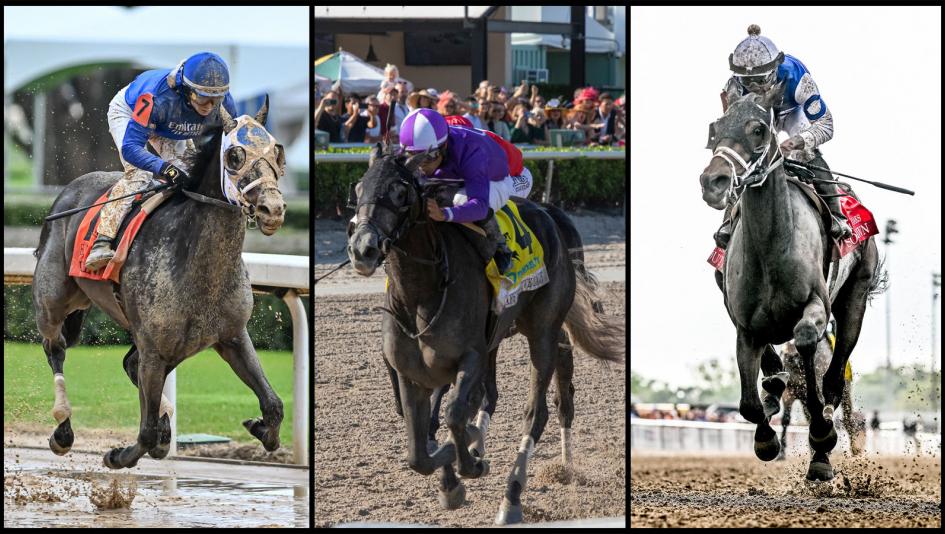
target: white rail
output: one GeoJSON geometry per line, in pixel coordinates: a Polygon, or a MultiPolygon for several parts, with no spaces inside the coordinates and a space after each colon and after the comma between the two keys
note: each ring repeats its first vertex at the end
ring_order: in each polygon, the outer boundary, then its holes
{"type": "MultiPolygon", "coordinates": [[[[308,465],[309,386],[308,381],[310,357],[308,335],[308,319],[300,296],[309,294],[310,279],[309,257],[269,254],[243,253],[243,259],[248,271],[251,284],[256,288],[286,288],[286,292],[282,297],[289,309],[293,325],[293,349],[294,371],[293,396],[293,450],[294,462],[299,465],[308,465]]],[[[4,248],[4,284],[30,284],[36,264],[32,248],[4,248]]],[[[176,370],[168,375],[165,385],[165,394],[175,407],[172,428],[171,456],[176,453],[176,370]]]]}
{"type": "MultiPolygon", "coordinates": [[[[753,446],[755,425],[748,423],[715,423],[673,420],[657,420],[630,418],[630,451],[693,452],[722,453],[742,453],[753,454],[753,446]]],[[[893,455],[916,454],[916,440],[920,443],[922,454],[931,454],[936,456],[940,454],[941,434],[918,432],[914,441],[900,430],[874,430],[866,429],[865,452],[893,455]]],[[[808,426],[789,426],[787,437],[787,455],[808,455],[808,426]]],[[[835,451],[849,452],[849,440],[842,424],[835,424],[839,439],[835,451]]],[[[782,426],[777,424],[774,429],[780,435],[782,426]]]]}

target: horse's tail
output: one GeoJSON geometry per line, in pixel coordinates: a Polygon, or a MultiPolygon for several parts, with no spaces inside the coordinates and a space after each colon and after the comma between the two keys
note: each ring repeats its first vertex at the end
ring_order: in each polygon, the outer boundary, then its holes
{"type": "Polygon", "coordinates": [[[87,309],[82,309],[71,312],[66,318],[63,325],[63,335],[66,341],[66,347],[71,347],[78,343],[80,337],[82,325],[89,310],[87,309]]]}
{"type": "Polygon", "coordinates": [[[566,316],[564,327],[573,344],[597,359],[621,363],[625,361],[626,344],[625,325],[618,318],[605,315],[597,310],[595,304],[599,299],[596,294],[597,280],[584,269],[583,262],[571,260],[575,266],[576,284],[574,300],[566,316]]]}
{"type": "MultiPolygon", "coordinates": [[[[561,209],[553,204],[542,203],[541,206],[554,221],[561,237],[568,251],[568,255],[578,274],[583,276],[593,292],[597,291],[599,284],[595,276],[586,269],[583,242],[580,233],[569,216],[561,209]]],[[[595,311],[603,314],[603,307],[601,301],[596,297],[593,304],[595,311]]]]}
{"type": "Polygon", "coordinates": [[[867,295],[868,302],[871,302],[873,298],[881,294],[887,290],[889,282],[888,277],[888,272],[885,268],[885,257],[882,257],[876,264],[871,280],[867,295]]]}

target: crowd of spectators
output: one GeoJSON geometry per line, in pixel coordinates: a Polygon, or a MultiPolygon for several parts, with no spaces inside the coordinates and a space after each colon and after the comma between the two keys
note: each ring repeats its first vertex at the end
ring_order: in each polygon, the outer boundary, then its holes
{"type": "Polygon", "coordinates": [[[631,403],[630,410],[630,417],[632,418],[711,422],[727,423],[730,422],[744,422],[739,417],[737,410],[710,410],[695,407],[683,409],[677,407],[669,408],[658,408],[639,406],[631,403]]]}
{"type": "Polygon", "coordinates": [[[397,129],[409,112],[418,108],[434,109],[444,116],[462,116],[471,122],[475,128],[492,131],[510,142],[543,145],[550,144],[549,129],[579,130],[583,132],[584,146],[623,145],[625,141],[625,95],[615,99],[611,94],[589,87],[576,89],[568,100],[561,96],[549,99],[539,93],[539,88],[524,81],[512,90],[483,80],[472,95],[461,97],[452,91],[430,88],[412,91],[405,80],[400,78],[396,66],[388,65],[378,93],[369,95],[344,95],[337,81],[325,95],[316,94],[314,123],[317,129],[328,132],[330,143],[374,143],[380,141],[389,129],[393,140],[399,133],[397,129]],[[387,120],[391,106],[393,110],[392,125],[387,120]]]}

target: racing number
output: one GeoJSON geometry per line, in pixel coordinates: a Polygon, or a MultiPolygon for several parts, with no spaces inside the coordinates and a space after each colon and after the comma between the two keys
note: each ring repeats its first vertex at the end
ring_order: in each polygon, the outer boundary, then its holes
{"type": "Polygon", "coordinates": [[[512,224],[515,235],[515,241],[519,249],[523,249],[527,247],[529,250],[529,254],[533,254],[532,247],[532,236],[526,229],[520,226],[517,219],[507,204],[500,209],[507,214],[512,224]]]}
{"type": "Polygon", "coordinates": [[[143,93],[137,100],[132,116],[135,122],[142,126],[147,127],[149,124],[150,115],[153,108],[153,96],[149,93],[143,93]]]}

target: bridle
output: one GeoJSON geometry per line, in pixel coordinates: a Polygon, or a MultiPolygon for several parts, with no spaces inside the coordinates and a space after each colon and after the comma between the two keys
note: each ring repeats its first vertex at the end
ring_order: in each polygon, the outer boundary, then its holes
{"type": "Polygon", "coordinates": [[[442,276],[439,289],[442,293],[439,305],[433,317],[424,328],[414,334],[389,306],[390,292],[384,292],[388,305],[374,308],[389,314],[394,320],[405,335],[415,340],[430,330],[438,320],[445,305],[449,287],[455,281],[450,278],[448,259],[444,238],[435,226],[431,226],[436,242],[435,249],[437,253],[433,259],[419,258],[410,254],[396,245],[415,224],[425,224],[431,222],[426,218],[423,201],[424,195],[415,177],[410,174],[410,181],[404,177],[405,170],[397,169],[401,174],[395,183],[401,183],[408,191],[407,201],[401,206],[395,205],[388,197],[390,186],[383,192],[375,192],[373,198],[366,200],[358,198],[356,206],[357,219],[353,235],[362,227],[368,227],[380,237],[380,247],[381,255],[377,263],[384,262],[387,256],[392,250],[408,260],[437,268],[442,276]],[[379,207],[397,215],[397,223],[389,234],[383,230],[374,217],[375,210],[379,207]]]}
{"type": "MultiPolygon", "coordinates": [[[[768,175],[783,163],[783,158],[779,150],[774,151],[775,155],[770,161],[766,162],[772,145],[775,138],[773,129],[774,119],[774,110],[772,106],[767,112],[769,120],[767,124],[762,121],[766,129],[766,138],[761,147],[754,149],[750,161],[746,162],[735,150],[725,146],[718,146],[719,139],[715,139],[715,122],[710,127],[710,144],[714,143],[713,157],[720,157],[731,167],[732,175],[727,195],[731,202],[735,202],[747,187],[760,187],[765,183],[768,175]],[[740,175],[737,171],[736,164],[744,171],[740,175]]],[[[764,108],[759,105],[754,104],[764,112],[764,108]]]]}
{"type": "Polygon", "coordinates": [[[228,202],[239,206],[251,225],[256,219],[255,206],[246,198],[246,194],[256,188],[261,186],[260,195],[270,191],[279,192],[278,177],[284,174],[284,170],[277,161],[277,140],[251,117],[244,115],[236,119],[237,124],[229,133],[225,134],[221,142],[220,158],[221,178],[221,188],[228,202]],[[240,188],[240,183],[247,174],[263,162],[273,170],[272,177],[267,173],[240,188]],[[227,152],[233,149],[243,150],[243,161],[239,168],[233,168],[228,165],[226,159],[227,152]]]}

